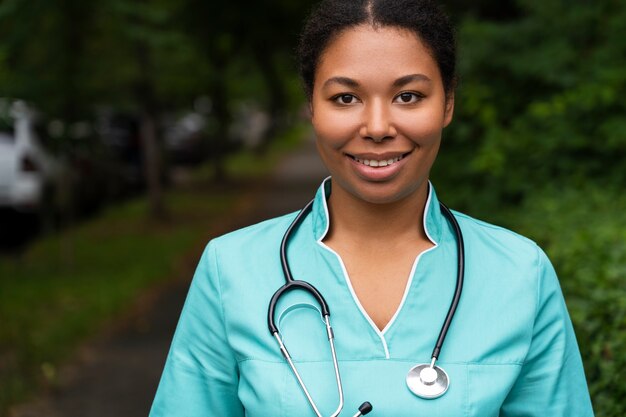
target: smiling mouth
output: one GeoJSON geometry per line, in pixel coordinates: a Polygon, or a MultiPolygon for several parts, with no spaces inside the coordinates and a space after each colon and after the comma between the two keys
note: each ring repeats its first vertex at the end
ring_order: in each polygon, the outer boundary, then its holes
{"type": "Polygon", "coordinates": [[[359,158],[353,155],[346,154],[350,157],[355,161],[361,164],[372,167],[384,167],[392,165],[397,162],[398,162],[411,153],[412,152],[408,152],[394,158],[378,159],[369,159],[359,158]]]}

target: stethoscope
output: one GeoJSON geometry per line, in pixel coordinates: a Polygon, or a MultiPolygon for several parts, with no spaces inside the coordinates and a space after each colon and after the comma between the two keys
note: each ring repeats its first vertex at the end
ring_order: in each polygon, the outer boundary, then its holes
{"type": "MultiPolygon", "coordinates": [[[[284,235],[280,247],[281,264],[286,283],[275,292],[270,301],[268,312],[268,327],[278,344],[281,352],[289,365],[306,397],[317,417],[323,417],[303,381],[283,341],[282,337],[274,319],[276,306],[281,296],[290,291],[298,289],[306,291],[315,298],[321,308],[321,312],[326,329],[332,356],[335,376],[339,397],[339,405],[331,417],[339,416],[344,404],[343,390],[334,343],[334,335],[330,322],[330,313],[327,303],[319,291],[312,285],[305,281],[293,279],[287,258],[287,244],[294,230],[311,209],[313,200],[302,209],[290,225],[284,235]]],[[[454,229],[457,245],[457,280],[454,295],[431,356],[431,362],[417,365],[411,368],[407,374],[406,381],[407,386],[416,396],[426,399],[433,399],[444,395],[449,386],[449,377],[443,368],[436,365],[443,343],[459,302],[463,286],[464,276],[464,245],[462,232],[453,214],[444,204],[440,203],[441,210],[454,229]]],[[[367,401],[359,406],[359,410],[353,417],[365,415],[372,410],[372,405],[367,401]]]]}

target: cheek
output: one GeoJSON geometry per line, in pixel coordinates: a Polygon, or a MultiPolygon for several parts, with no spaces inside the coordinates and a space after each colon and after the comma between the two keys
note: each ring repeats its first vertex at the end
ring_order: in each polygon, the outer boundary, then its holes
{"type": "Polygon", "coordinates": [[[358,123],[354,119],[354,115],[351,115],[349,111],[343,112],[330,112],[323,109],[316,109],[312,117],[312,125],[318,140],[321,146],[335,149],[339,149],[346,145],[358,132],[358,123]]]}
{"type": "Polygon", "coordinates": [[[439,141],[444,123],[442,112],[432,111],[422,111],[414,114],[408,114],[404,117],[398,117],[398,125],[402,131],[408,136],[408,138],[420,146],[429,146],[439,141]]]}

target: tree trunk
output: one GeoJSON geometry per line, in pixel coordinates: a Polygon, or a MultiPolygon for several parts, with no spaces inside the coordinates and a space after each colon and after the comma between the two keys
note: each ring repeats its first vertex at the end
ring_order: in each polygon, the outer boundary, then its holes
{"type": "Polygon", "coordinates": [[[150,215],[152,218],[162,220],[166,218],[166,212],[163,200],[163,191],[160,177],[161,167],[158,142],[157,137],[156,120],[155,116],[148,111],[144,111],[141,118],[140,129],[140,134],[144,157],[144,172],[146,180],[150,215]]]}
{"type": "Polygon", "coordinates": [[[275,137],[282,127],[282,119],[287,101],[284,84],[281,79],[276,69],[272,55],[267,53],[266,49],[260,48],[255,48],[255,58],[268,89],[270,98],[269,107],[269,117],[270,119],[268,129],[264,133],[262,141],[259,148],[259,152],[264,152],[268,146],[275,137]]]}
{"type": "MultiPolygon", "coordinates": [[[[227,173],[224,164],[225,157],[232,145],[229,130],[233,118],[229,105],[229,99],[227,86],[225,81],[218,76],[211,84],[211,89],[210,94],[213,104],[213,110],[217,123],[217,129],[214,137],[210,137],[210,146],[209,150],[214,169],[214,182],[227,182],[227,173]]],[[[211,54],[216,68],[220,69],[225,67],[227,60],[220,53],[211,54]]]]}
{"type": "Polygon", "coordinates": [[[140,70],[140,77],[136,85],[136,94],[137,100],[142,110],[140,125],[140,135],[142,151],[144,158],[144,172],[147,188],[149,208],[149,213],[152,218],[158,220],[163,220],[167,218],[167,213],[163,199],[163,188],[161,182],[162,165],[159,157],[160,153],[157,128],[157,104],[151,72],[152,67],[148,47],[143,41],[137,41],[135,46],[137,62],[140,70]]]}

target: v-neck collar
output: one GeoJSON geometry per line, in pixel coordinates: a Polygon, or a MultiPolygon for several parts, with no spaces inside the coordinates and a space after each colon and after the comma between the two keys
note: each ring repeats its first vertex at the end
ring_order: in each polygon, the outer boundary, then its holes
{"type": "Polygon", "coordinates": [[[322,183],[317,192],[312,207],[312,220],[313,234],[318,245],[335,255],[341,267],[346,285],[349,289],[354,301],[363,316],[367,321],[382,343],[386,359],[390,358],[389,350],[385,336],[387,330],[391,328],[405,304],[406,299],[409,294],[417,266],[422,256],[438,247],[441,237],[444,219],[439,206],[439,202],[433,187],[429,181],[429,189],[422,220],[427,237],[433,243],[432,247],[420,253],[413,263],[401,301],[392,317],[382,331],[378,328],[360,302],[354,290],[344,263],[340,255],[322,241],[330,229],[330,218],[328,206],[328,199],[331,193],[331,177],[327,177],[322,183]]]}
{"type": "MultiPolygon", "coordinates": [[[[331,177],[329,176],[321,184],[316,193],[312,209],[312,217],[313,233],[315,238],[318,242],[322,242],[329,230],[330,224],[330,216],[328,206],[328,199],[330,196],[332,188],[331,177]]],[[[429,189],[422,220],[425,232],[430,241],[436,246],[440,240],[443,226],[445,219],[439,208],[439,202],[433,187],[429,180],[429,189]]]]}

